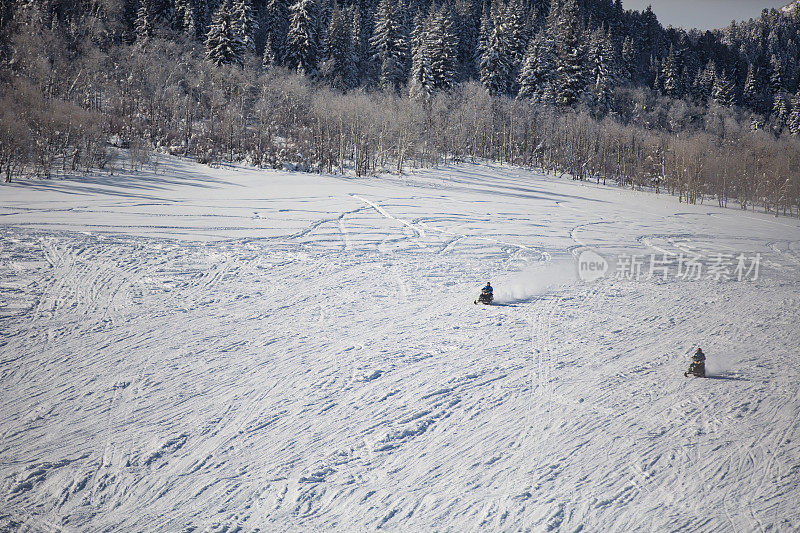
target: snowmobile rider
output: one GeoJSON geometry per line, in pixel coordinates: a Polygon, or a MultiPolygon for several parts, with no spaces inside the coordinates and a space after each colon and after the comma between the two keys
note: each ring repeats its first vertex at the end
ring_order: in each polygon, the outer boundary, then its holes
{"type": "Polygon", "coordinates": [[[482,288],[481,293],[479,297],[475,302],[476,305],[479,301],[480,302],[486,305],[490,305],[493,300],[493,290],[490,283],[488,281],[486,286],[482,288]]]}
{"type": "Polygon", "coordinates": [[[705,363],[706,357],[701,348],[698,348],[692,358],[688,371],[684,373],[685,378],[691,375],[699,377],[705,377],[705,363]]]}
{"type": "Polygon", "coordinates": [[[698,347],[694,355],[693,356],[693,362],[698,363],[704,363],[706,359],[706,357],[701,348],[698,347]]]}

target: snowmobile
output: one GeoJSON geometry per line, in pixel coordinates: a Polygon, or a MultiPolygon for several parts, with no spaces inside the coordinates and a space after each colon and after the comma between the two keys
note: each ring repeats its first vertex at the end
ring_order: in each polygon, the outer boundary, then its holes
{"type": "Polygon", "coordinates": [[[478,303],[482,303],[485,305],[491,305],[493,301],[493,296],[492,292],[484,291],[482,291],[478,299],[474,302],[477,306],[478,303]]]}
{"type": "Polygon", "coordinates": [[[685,378],[691,375],[697,377],[705,378],[705,360],[695,356],[690,364],[688,371],[684,373],[685,378]]]}

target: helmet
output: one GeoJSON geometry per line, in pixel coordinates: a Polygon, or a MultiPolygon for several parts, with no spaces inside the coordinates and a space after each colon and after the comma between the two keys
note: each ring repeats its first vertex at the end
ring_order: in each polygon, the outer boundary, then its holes
{"type": "Polygon", "coordinates": [[[490,286],[490,282],[487,281],[486,285],[489,286],[490,286]]]}
{"type": "Polygon", "coordinates": [[[699,346],[696,351],[696,353],[702,353],[702,350],[699,346]]]}

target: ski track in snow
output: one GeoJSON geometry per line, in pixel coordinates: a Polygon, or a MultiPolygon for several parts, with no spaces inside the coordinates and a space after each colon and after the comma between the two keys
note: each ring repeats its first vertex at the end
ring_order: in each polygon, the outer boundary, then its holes
{"type": "Polygon", "coordinates": [[[205,167],[166,157],[163,176],[142,173],[3,185],[0,210],[0,530],[62,531],[505,530],[565,531],[626,530],[790,531],[800,529],[800,369],[799,226],[797,221],[680,204],[673,199],[561,180],[497,165],[447,166],[406,176],[362,179],[205,167]],[[586,247],[607,255],[762,253],[759,281],[622,280],[609,276],[593,283],[564,280],[565,261],[586,247]],[[684,379],[689,352],[698,342],[709,355],[709,379],[684,379]],[[487,278],[495,284],[498,306],[476,306],[471,303],[487,278]]]}

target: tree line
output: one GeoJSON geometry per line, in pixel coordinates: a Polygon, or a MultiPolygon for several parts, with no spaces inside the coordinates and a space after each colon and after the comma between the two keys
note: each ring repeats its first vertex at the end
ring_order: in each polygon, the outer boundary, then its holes
{"type": "Polygon", "coordinates": [[[134,44],[146,51],[155,37],[199,47],[213,64],[261,64],[261,68],[284,67],[343,90],[358,88],[393,90],[420,98],[467,81],[480,81],[492,94],[523,98],[560,106],[587,105],[597,117],[618,111],[609,106],[609,92],[619,85],[648,88],[672,99],[682,99],[705,108],[711,104],[746,110],[752,128],[800,135],[800,10],[765,10],[759,18],[707,33],[662,26],[650,8],[642,12],[625,10],[620,0],[94,0],[85,2],[66,0],[0,0],[0,58],[12,61],[14,32],[40,26],[81,34],[102,50],[113,44],[134,44]]]}
{"type": "MultiPolygon", "coordinates": [[[[29,172],[40,176],[111,165],[110,141],[141,155],[154,148],[213,164],[222,160],[244,161],[259,166],[362,175],[462,160],[492,160],[632,187],[671,193],[688,202],[708,201],[799,215],[798,143],[789,126],[776,128],[772,117],[738,104],[724,101],[707,64],[710,93],[706,99],[667,93],[677,90],[667,73],[687,57],[672,44],[657,68],[637,67],[632,41],[618,49],[612,24],[589,23],[583,5],[573,0],[485,5],[471,27],[475,38],[463,39],[463,19],[454,16],[459,4],[420,5],[411,21],[404,4],[384,0],[376,5],[371,33],[364,34],[360,4],[331,4],[329,15],[315,0],[304,0],[289,6],[276,0],[255,7],[247,2],[226,0],[212,9],[206,4],[207,23],[193,2],[162,1],[163,15],[148,1],[137,4],[107,2],[78,17],[68,3],[30,1],[0,9],[4,49],[0,72],[0,171],[6,180],[29,172]],[[632,81],[650,72],[659,80],[654,87],[632,81]],[[285,6],[285,17],[268,19],[263,10],[285,6]],[[525,45],[508,36],[535,27],[525,45]],[[317,43],[288,53],[290,42],[317,43]],[[269,30],[277,22],[285,23],[286,34],[269,30]],[[325,55],[314,58],[314,46],[325,47],[325,55]],[[310,32],[301,21],[317,21],[310,32]],[[289,16],[302,8],[308,15],[289,16]],[[319,20],[329,20],[323,32],[319,20]]],[[[788,102],[787,125],[798,107],[788,102]]],[[[792,86],[781,80],[782,91],[792,86]]]]}

